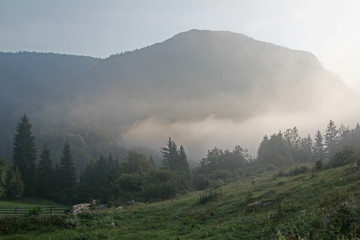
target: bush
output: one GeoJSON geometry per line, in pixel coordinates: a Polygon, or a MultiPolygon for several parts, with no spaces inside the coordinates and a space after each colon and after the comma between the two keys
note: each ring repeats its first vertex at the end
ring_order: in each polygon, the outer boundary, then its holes
{"type": "Polygon", "coordinates": [[[290,176],[294,176],[306,173],[309,171],[309,168],[305,166],[301,166],[296,168],[295,168],[291,170],[290,170],[289,174],[290,176]]]}
{"type": "Polygon", "coordinates": [[[358,236],[358,230],[360,226],[360,204],[359,200],[355,199],[349,199],[345,201],[328,209],[325,212],[325,221],[324,221],[327,232],[331,234],[334,239],[356,239],[352,237],[355,235],[358,236]]]}
{"type": "Polygon", "coordinates": [[[201,174],[196,174],[193,179],[193,186],[195,190],[203,190],[209,187],[210,183],[210,182],[209,178],[205,175],[201,174]]]}
{"type": "Polygon", "coordinates": [[[346,195],[338,190],[335,190],[331,192],[323,197],[320,201],[319,206],[322,208],[329,208],[339,204],[341,202],[345,200],[346,199],[346,195]]]}
{"type": "Polygon", "coordinates": [[[228,180],[231,176],[231,173],[229,171],[225,170],[217,170],[213,171],[210,175],[210,178],[216,180],[220,180],[224,181],[228,180]]]}
{"type": "Polygon", "coordinates": [[[320,159],[316,161],[315,164],[315,170],[318,171],[322,170],[323,168],[323,161],[324,160],[320,159]]]}
{"type": "Polygon", "coordinates": [[[201,204],[205,204],[209,202],[217,200],[217,199],[219,195],[219,193],[214,191],[211,191],[200,195],[199,202],[201,204]]]}
{"type": "Polygon", "coordinates": [[[144,201],[156,201],[170,199],[175,197],[176,195],[176,187],[174,184],[170,183],[162,183],[160,184],[150,184],[144,187],[144,189],[140,192],[141,196],[140,198],[144,201]]]}
{"type": "Polygon", "coordinates": [[[42,207],[38,206],[40,207],[34,207],[29,209],[28,214],[28,216],[39,216],[41,215],[43,211],[42,207]]]}
{"type": "Polygon", "coordinates": [[[287,174],[282,170],[280,170],[277,175],[279,177],[284,177],[288,175],[289,174],[287,174]]]}
{"type": "Polygon", "coordinates": [[[34,215],[30,216],[16,216],[12,216],[0,217],[0,234],[8,234],[32,232],[36,231],[39,232],[51,232],[60,229],[73,229],[76,225],[70,221],[69,217],[67,216],[54,215],[48,216],[38,216],[34,215]]]}
{"type": "Polygon", "coordinates": [[[297,167],[292,169],[287,173],[283,172],[285,171],[280,170],[277,175],[279,177],[294,176],[306,173],[309,171],[309,168],[305,166],[299,166],[301,167],[297,167]]]}
{"type": "Polygon", "coordinates": [[[347,147],[344,147],[343,151],[336,153],[334,157],[329,161],[329,167],[334,168],[338,167],[343,166],[356,161],[356,157],[354,151],[347,147]]]}

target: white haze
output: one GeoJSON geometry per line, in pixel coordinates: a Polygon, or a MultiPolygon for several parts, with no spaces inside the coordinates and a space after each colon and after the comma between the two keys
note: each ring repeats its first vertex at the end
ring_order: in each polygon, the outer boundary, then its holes
{"type": "MultiPolygon", "coordinates": [[[[236,34],[220,32],[190,31],[165,42],[136,52],[110,58],[107,63],[119,70],[109,85],[105,85],[100,93],[76,102],[72,106],[72,115],[97,125],[108,126],[111,132],[118,135],[119,146],[124,146],[128,149],[136,149],[159,158],[161,147],[165,146],[169,136],[179,145],[184,145],[191,163],[197,162],[207,154],[207,150],[217,147],[230,150],[236,145],[241,145],[255,155],[259,144],[265,134],[270,135],[296,126],[304,138],[309,134],[313,137],[317,129],[324,131],[329,120],[334,120],[337,125],[343,124],[352,127],[359,121],[360,103],[358,94],[345,86],[336,75],[325,70],[313,55],[306,52],[295,51],[256,41],[236,34]],[[206,35],[212,42],[192,40],[206,35]],[[129,77],[120,74],[130,70],[135,75],[129,77]],[[128,58],[137,60],[128,63],[128,58]],[[201,50],[200,45],[209,46],[201,50]]],[[[109,71],[106,67],[101,76],[105,76],[109,71]]]]}
{"type": "Polygon", "coordinates": [[[328,93],[334,97],[326,101],[314,104],[312,109],[305,111],[287,111],[277,110],[275,105],[265,112],[254,117],[241,121],[231,118],[223,118],[210,115],[203,119],[176,121],[169,121],[152,116],[142,120],[138,120],[133,124],[122,134],[121,138],[128,148],[133,148],[137,146],[143,149],[149,149],[153,152],[158,152],[160,148],[166,144],[166,140],[170,137],[179,145],[182,144],[187,150],[189,161],[193,162],[197,162],[207,154],[207,150],[217,147],[230,150],[236,145],[240,145],[249,150],[249,154],[256,155],[258,146],[264,135],[271,135],[280,131],[284,131],[295,126],[299,129],[301,137],[306,137],[309,133],[313,139],[317,129],[324,132],[330,119],[334,121],[338,126],[343,125],[353,128],[359,120],[360,103],[357,98],[345,96],[337,96],[337,90],[328,86],[328,93]]]}

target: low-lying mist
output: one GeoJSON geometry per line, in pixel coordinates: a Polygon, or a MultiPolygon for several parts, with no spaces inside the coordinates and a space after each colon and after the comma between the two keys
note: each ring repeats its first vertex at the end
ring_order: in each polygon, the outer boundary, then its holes
{"type": "Polygon", "coordinates": [[[258,115],[242,121],[229,118],[223,118],[212,115],[201,119],[185,121],[169,121],[155,117],[151,117],[137,121],[128,128],[120,137],[127,148],[140,148],[155,153],[166,144],[166,140],[170,137],[178,144],[182,144],[187,151],[189,161],[194,163],[206,156],[208,150],[217,147],[230,150],[236,145],[240,145],[249,150],[250,154],[255,155],[259,144],[264,136],[279,132],[295,126],[299,129],[301,137],[305,137],[309,134],[313,138],[317,130],[324,132],[330,119],[334,121],[339,126],[341,125],[353,127],[358,121],[359,104],[342,102],[336,107],[333,102],[331,106],[325,106],[315,111],[297,111],[287,112],[272,110],[258,115]]]}

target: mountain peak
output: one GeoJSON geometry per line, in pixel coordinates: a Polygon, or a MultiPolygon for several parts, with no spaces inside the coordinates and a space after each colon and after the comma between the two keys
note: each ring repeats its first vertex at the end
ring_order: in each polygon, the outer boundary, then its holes
{"type": "MultiPolygon", "coordinates": [[[[96,129],[102,126],[108,131],[104,142],[111,142],[115,145],[123,138],[138,138],[143,137],[144,141],[158,142],[152,138],[162,132],[168,136],[184,131],[181,127],[185,123],[191,122],[212,121],[211,119],[228,119],[241,123],[253,119],[257,119],[271,111],[290,113],[298,111],[322,110],[321,105],[313,105],[316,101],[328,104],[328,100],[337,101],[333,93],[335,89],[343,95],[350,95],[339,79],[325,70],[312,54],[305,52],[292,50],[269,43],[255,40],[242,34],[223,31],[192,30],[175,35],[163,42],[125,54],[115,55],[105,59],[97,59],[49,54],[29,54],[33,57],[29,60],[19,54],[11,55],[3,54],[0,58],[0,80],[7,86],[0,89],[2,100],[0,114],[8,117],[0,120],[0,133],[11,129],[9,122],[15,123],[22,114],[26,113],[34,120],[42,123],[49,122],[66,129],[64,134],[72,135],[71,125],[74,120],[79,123],[78,129],[96,129]],[[115,128],[120,132],[114,137],[115,128]],[[156,124],[160,124],[161,128],[156,128],[156,124]]],[[[92,149],[90,138],[79,141],[86,145],[83,149],[92,149]]],[[[197,131],[200,135],[191,137],[201,139],[202,124],[197,131]]]]}

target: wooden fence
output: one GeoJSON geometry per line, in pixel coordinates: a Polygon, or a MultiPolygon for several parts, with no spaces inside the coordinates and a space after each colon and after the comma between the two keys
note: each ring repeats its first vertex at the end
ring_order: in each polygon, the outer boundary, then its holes
{"type": "MultiPolygon", "coordinates": [[[[57,214],[57,215],[61,214],[65,214],[71,212],[71,207],[42,207],[42,215],[53,215],[57,214]]],[[[0,215],[19,215],[28,214],[30,208],[1,208],[0,211],[0,215]]]]}

